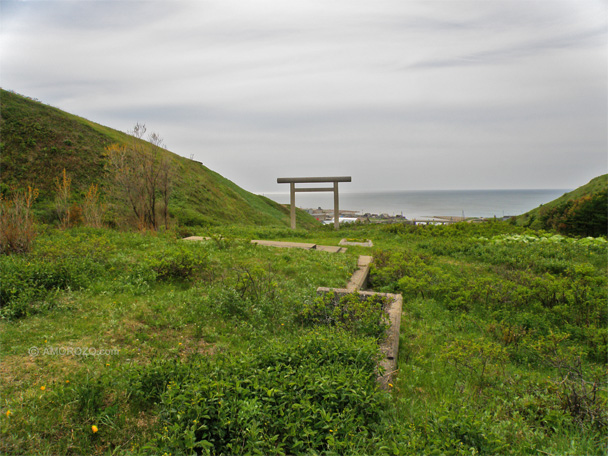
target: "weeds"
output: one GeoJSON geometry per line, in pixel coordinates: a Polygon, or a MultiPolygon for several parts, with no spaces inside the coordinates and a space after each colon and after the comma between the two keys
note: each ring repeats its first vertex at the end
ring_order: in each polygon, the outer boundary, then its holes
{"type": "Polygon", "coordinates": [[[70,205],[71,187],[72,179],[67,174],[64,167],[61,178],[56,178],[55,181],[56,194],[55,201],[55,205],[58,217],[60,221],[60,225],[63,229],[67,229],[70,225],[71,216],[70,211],[70,205]]]}
{"type": "Polygon", "coordinates": [[[97,184],[91,184],[85,196],[82,206],[82,217],[85,225],[94,228],[102,228],[103,209],[99,201],[99,193],[97,184]]]}
{"type": "Polygon", "coordinates": [[[0,254],[21,253],[25,253],[29,252],[36,235],[35,225],[32,210],[32,206],[39,194],[38,190],[30,186],[26,190],[20,191],[15,189],[12,193],[12,198],[7,200],[3,194],[0,194],[0,254]]]}
{"type": "MultiPolygon", "coordinates": [[[[161,429],[152,445],[158,452],[167,451],[199,452],[209,454],[261,452],[267,454],[298,454],[329,451],[348,452],[365,443],[373,426],[379,419],[384,400],[375,383],[374,367],[378,353],[375,344],[354,339],[342,334],[323,331],[317,333],[305,333],[290,341],[278,340],[253,354],[238,360],[231,356],[218,357],[214,363],[196,361],[186,368],[188,373],[175,376],[165,384],[160,397],[161,429]]],[[[175,371],[169,363],[169,371],[175,371]]]]}
{"type": "MultiPolygon", "coordinates": [[[[356,247],[344,254],[263,248],[246,241],[253,231],[232,228],[208,241],[189,243],[176,240],[174,232],[128,233],[85,227],[42,230],[28,254],[0,256],[1,335],[3,346],[3,375],[14,380],[1,384],[0,449],[3,453],[62,454],[163,454],[219,454],[223,453],[316,454],[603,454],[606,443],[606,308],[602,305],[606,281],[605,246],[599,242],[488,241],[495,236],[526,234],[504,223],[484,226],[394,228],[359,226],[337,233],[327,229],[297,234],[312,242],[336,243],[342,237],[373,239],[376,246],[372,285],[376,291],[403,292],[404,300],[398,367],[389,395],[376,389],[378,347],[385,302],[364,302],[355,297],[316,297],[317,286],[344,287],[356,264],[356,247]],[[118,348],[113,357],[29,357],[28,348],[46,345],[50,346],[118,348]]],[[[265,235],[281,237],[279,231],[263,229],[265,235]]]]}
{"type": "Polygon", "coordinates": [[[342,296],[336,296],[333,291],[321,297],[319,297],[312,303],[303,303],[297,318],[300,323],[310,326],[316,326],[320,325],[340,328],[361,336],[370,337],[382,341],[389,326],[386,310],[389,303],[387,298],[379,295],[364,297],[355,292],[342,296]]]}

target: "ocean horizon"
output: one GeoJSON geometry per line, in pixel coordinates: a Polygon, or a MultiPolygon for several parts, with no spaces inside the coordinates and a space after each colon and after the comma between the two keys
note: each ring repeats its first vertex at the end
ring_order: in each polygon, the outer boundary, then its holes
{"type": "MultiPolygon", "coordinates": [[[[409,219],[439,216],[499,217],[519,215],[557,198],[572,189],[493,189],[491,190],[415,190],[368,192],[340,192],[340,209],[358,211],[362,214],[369,213],[377,214],[402,215],[409,219]]],[[[333,194],[329,192],[317,193],[296,193],[296,206],[303,209],[314,208],[333,209],[333,194]]],[[[281,204],[289,204],[289,192],[263,193],[263,195],[281,204]]]]}

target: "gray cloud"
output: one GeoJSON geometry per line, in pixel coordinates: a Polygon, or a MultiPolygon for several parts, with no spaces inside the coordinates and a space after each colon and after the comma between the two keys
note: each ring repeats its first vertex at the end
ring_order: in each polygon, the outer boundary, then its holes
{"type": "Polygon", "coordinates": [[[606,171],[607,80],[605,2],[565,0],[428,2],[424,1],[280,1],[239,2],[231,0],[181,1],[79,1],[15,2],[0,0],[1,86],[124,131],[139,121],[161,134],[171,150],[184,156],[192,156],[254,192],[276,190],[277,175],[353,174],[352,190],[432,188],[539,188],[574,187],[606,171]]]}
{"type": "Polygon", "coordinates": [[[462,56],[457,58],[440,60],[434,60],[419,62],[408,66],[407,69],[424,68],[441,68],[468,65],[495,64],[508,60],[512,60],[539,55],[543,53],[564,49],[599,46],[605,45],[606,31],[606,27],[597,27],[597,28],[567,35],[556,36],[537,40],[531,40],[527,42],[501,48],[495,48],[462,56]]]}

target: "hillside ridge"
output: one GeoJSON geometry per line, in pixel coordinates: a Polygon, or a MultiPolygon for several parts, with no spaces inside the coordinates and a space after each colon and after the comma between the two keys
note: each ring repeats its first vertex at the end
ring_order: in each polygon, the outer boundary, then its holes
{"type": "Polygon", "coordinates": [[[565,234],[598,236],[607,234],[608,190],[608,174],[603,174],[593,179],[589,182],[549,202],[516,217],[514,222],[518,225],[536,229],[551,229],[565,234]]]}
{"type": "MultiPolygon", "coordinates": [[[[91,184],[99,185],[103,201],[111,207],[109,213],[117,214],[129,212],[124,203],[110,197],[113,184],[109,178],[105,160],[105,149],[112,144],[126,144],[134,139],[129,135],[16,93],[0,89],[0,192],[7,193],[12,188],[24,188],[30,185],[39,189],[40,193],[35,209],[41,220],[52,223],[56,221],[54,211],[55,180],[60,177],[64,168],[72,180],[72,192],[74,203],[78,204],[91,184]]],[[[227,224],[245,224],[289,226],[289,213],[287,208],[265,197],[251,193],[200,163],[178,155],[165,149],[160,149],[160,153],[169,161],[173,171],[173,186],[168,209],[172,220],[180,225],[193,226],[207,226],[227,224]]],[[[309,227],[318,223],[303,211],[298,211],[298,226],[309,227]]]]}

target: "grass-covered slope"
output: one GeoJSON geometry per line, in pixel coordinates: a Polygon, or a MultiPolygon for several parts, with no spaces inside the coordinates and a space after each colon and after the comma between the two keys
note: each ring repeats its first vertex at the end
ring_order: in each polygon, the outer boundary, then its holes
{"type": "Polygon", "coordinates": [[[522,217],[530,217],[533,215],[538,215],[540,209],[545,208],[545,209],[557,207],[569,201],[580,199],[582,197],[601,192],[605,192],[608,191],[608,174],[604,174],[593,179],[588,183],[573,190],[552,201],[530,211],[522,215],[522,217]]]}
{"type": "Polygon", "coordinates": [[[608,174],[604,174],[593,179],[588,183],[550,202],[517,217],[516,221],[518,225],[531,227],[535,229],[552,229],[564,234],[577,235],[589,235],[593,236],[606,235],[608,182],[608,174]]]}
{"type": "MultiPolygon", "coordinates": [[[[106,147],[114,143],[124,144],[133,139],[126,134],[62,111],[26,97],[0,89],[0,165],[1,179],[0,190],[5,193],[12,187],[33,186],[41,190],[37,210],[47,221],[52,217],[55,192],[55,179],[60,177],[64,168],[72,180],[72,190],[76,203],[92,183],[99,185],[106,203],[117,206],[115,212],[127,211],[123,202],[110,198],[112,184],[105,169],[104,152],[106,147]]],[[[246,224],[289,226],[289,214],[288,209],[268,199],[248,192],[197,162],[179,156],[171,152],[162,150],[169,157],[174,173],[173,191],[170,202],[170,214],[180,224],[195,225],[246,224]]],[[[298,225],[304,227],[316,224],[316,220],[302,212],[298,212],[298,225]]]]}
{"type": "Polygon", "coordinates": [[[438,226],[350,225],[336,231],[327,226],[299,232],[301,241],[337,246],[342,237],[374,240],[371,248],[352,246],[344,253],[266,247],[250,243],[251,230],[282,241],[292,239],[290,230],[281,228],[217,227],[218,236],[204,242],[180,241],[172,231],[151,234],[84,227],[43,230],[28,254],[0,256],[0,454],[85,455],[377,455],[513,455],[605,455],[608,436],[606,368],[608,349],[606,290],[608,283],[607,240],[550,235],[500,222],[438,226]],[[375,381],[378,344],[363,306],[333,307],[317,297],[317,286],[344,288],[356,267],[359,254],[374,256],[369,285],[375,291],[401,293],[403,300],[397,368],[388,392],[380,391],[375,381]]]}

